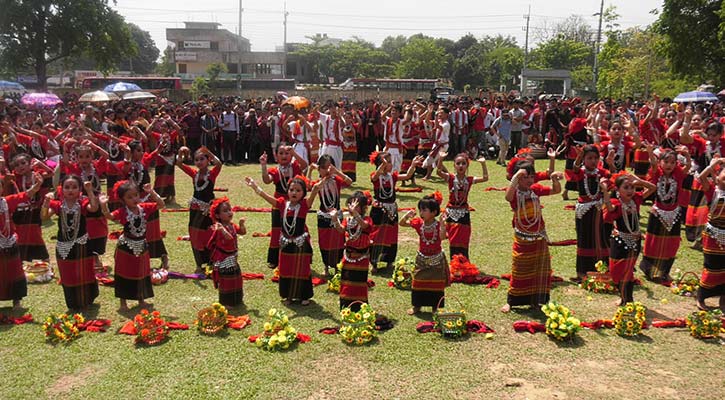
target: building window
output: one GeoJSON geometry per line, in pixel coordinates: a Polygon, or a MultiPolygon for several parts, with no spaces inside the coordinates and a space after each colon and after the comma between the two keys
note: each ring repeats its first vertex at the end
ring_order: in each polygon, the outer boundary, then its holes
{"type": "Polygon", "coordinates": [[[217,42],[212,41],[211,43],[210,41],[210,50],[218,51],[219,49],[219,43],[217,42]]]}
{"type": "Polygon", "coordinates": [[[297,75],[297,62],[293,61],[289,61],[288,63],[287,61],[286,69],[287,75],[297,75]]]}
{"type": "Polygon", "coordinates": [[[184,49],[184,41],[179,41],[177,44],[177,49],[184,49]]]}
{"type": "Polygon", "coordinates": [[[185,74],[187,73],[187,65],[185,64],[178,64],[178,73],[185,74]]]}
{"type": "Polygon", "coordinates": [[[238,72],[237,64],[235,63],[228,63],[226,64],[228,72],[228,73],[235,74],[239,73],[238,72]]]}

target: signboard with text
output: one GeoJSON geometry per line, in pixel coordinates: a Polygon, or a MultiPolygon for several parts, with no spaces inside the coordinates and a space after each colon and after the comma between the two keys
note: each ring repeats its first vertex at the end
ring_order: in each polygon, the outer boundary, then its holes
{"type": "Polygon", "coordinates": [[[197,59],[197,54],[193,52],[185,52],[177,51],[174,56],[176,61],[196,61],[197,59]]]}
{"type": "Polygon", "coordinates": [[[184,41],[184,48],[187,49],[209,49],[210,47],[210,41],[184,41]]]}

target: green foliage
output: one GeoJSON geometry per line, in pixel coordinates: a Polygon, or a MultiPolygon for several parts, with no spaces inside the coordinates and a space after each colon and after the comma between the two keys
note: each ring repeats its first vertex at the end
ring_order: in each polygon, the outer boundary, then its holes
{"type": "Polygon", "coordinates": [[[348,78],[363,77],[380,77],[391,76],[393,69],[389,55],[380,49],[376,49],[372,43],[358,39],[341,41],[338,46],[317,46],[315,43],[301,46],[294,54],[303,58],[314,71],[313,76],[317,78],[315,83],[327,83],[327,77],[334,77],[336,82],[342,82],[348,78]]]}
{"type": "Polygon", "coordinates": [[[175,66],[173,62],[173,50],[171,47],[167,47],[164,51],[162,55],[161,60],[157,65],[155,71],[156,74],[162,76],[173,76],[175,73],[175,66]]]}
{"type": "Polygon", "coordinates": [[[0,63],[9,70],[18,71],[33,69],[41,86],[45,86],[48,64],[56,61],[87,54],[95,61],[99,70],[106,72],[116,67],[119,59],[137,54],[137,50],[127,25],[119,14],[110,8],[108,0],[59,1],[50,0],[28,1],[14,1],[4,0],[0,5],[2,9],[2,19],[0,19],[0,63]]]}
{"type": "Polygon", "coordinates": [[[541,44],[530,53],[531,59],[530,64],[532,68],[551,69],[567,69],[572,70],[580,66],[588,64],[592,65],[592,50],[589,44],[571,39],[567,39],[564,35],[560,35],[547,42],[541,44]]]}
{"type": "MultiPolygon", "coordinates": [[[[156,68],[160,52],[148,31],[143,30],[135,24],[129,23],[127,25],[133,41],[137,50],[136,54],[130,58],[131,64],[128,69],[129,70],[137,74],[151,74],[156,68]]],[[[120,69],[124,69],[121,65],[120,69]]]]}
{"type": "Polygon", "coordinates": [[[207,66],[206,70],[206,74],[209,80],[209,87],[216,87],[217,81],[220,75],[227,72],[227,66],[223,63],[212,63],[207,66]]]}
{"type": "Polygon", "coordinates": [[[443,76],[446,65],[449,55],[446,54],[445,49],[438,44],[435,39],[418,37],[415,37],[410,39],[406,45],[400,50],[401,60],[396,65],[396,75],[401,78],[438,78],[443,76]]]}
{"type": "Polygon", "coordinates": [[[208,93],[210,89],[210,86],[206,78],[201,77],[197,77],[192,83],[190,90],[191,94],[192,94],[192,98],[196,100],[198,98],[202,95],[208,93]]]}
{"type": "Polygon", "coordinates": [[[387,53],[390,58],[392,62],[399,62],[401,58],[400,53],[401,49],[407,44],[408,40],[407,36],[401,35],[396,36],[389,36],[384,39],[381,45],[381,49],[387,53]]]}
{"type": "Polygon", "coordinates": [[[725,58],[725,2],[721,0],[665,0],[659,17],[654,26],[656,31],[664,35],[663,49],[670,61],[672,69],[679,77],[696,76],[702,82],[710,80],[718,87],[725,85],[725,69],[723,65],[725,58]]]}
{"type": "Polygon", "coordinates": [[[457,58],[454,63],[453,74],[454,85],[459,89],[467,84],[479,87],[497,88],[503,84],[510,86],[514,78],[519,74],[523,64],[523,50],[516,45],[516,41],[511,37],[498,36],[494,37],[485,37],[479,41],[468,46],[461,57],[457,58]]]}

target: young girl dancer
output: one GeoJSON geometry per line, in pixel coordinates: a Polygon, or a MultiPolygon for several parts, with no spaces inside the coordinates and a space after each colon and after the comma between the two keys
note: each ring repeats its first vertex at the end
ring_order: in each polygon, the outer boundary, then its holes
{"type": "MultiPolygon", "coordinates": [[[[681,208],[687,205],[687,191],[691,186],[692,178],[678,163],[678,153],[672,150],[664,150],[658,161],[654,153],[654,149],[651,144],[647,149],[650,154],[652,166],[650,172],[649,181],[657,186],[655,201],[650,211],[643,251],[643,257],[640,263],[640,268],[645,274],[648,280],[660,283],[667,284],[671,279],[669,274],[675,259],[681,240],[680,234],[683,217],[681,208]]],[[[680,147],[678,151],[687,159],[685,165],[690,166],[689,153],[686,148],[680,147]]]]}
{"type": "Polygon", "coordinates": [[[599,166],[600,155],[598,149],[590,144],[583,147],[576,147],[577,157],[574,163],[574,169],[570,172],[567,183],[576,183],[579,194],[577,201],[575,215],[577,238],[576,281],[586,278],[587,272],[594,271],[596,262],[600,260],[607,260],[609,253],[609,238],[611,234],[611,224],[604,224],[601,208],[602,200],[602,193],[600,189],[600,179],[609,177],[611,173],[599,166]]]}
{"type": "Polygon", "coordinates": [[[397,255],[398,227],[398,217],[395,186],[397,181],[410,179],[415,172],[415,168],[422,165],[423,157],[417,156],[404,176],[399,176],[393,169],[392,159],[390,154],[386,152],[372,154],[377,170],[370,175],[374,190],[374,196],[370,216],[374,224],[371,236],[372,243],[370,260],[372,265],[372,272],[376,273],[378,269],[377,264],[381,261],[386,263],[388,267],[392,265],[397,255]]]}
{"type": "Polygon", "coordinates": [[[450,284],[450,272],[446,258],[442,248],[442,240],[446,239],[445,213],[441,214],[439,201],[433,196],[428,195],[418,201],[418,211],[421,216],[411,219],[415,214],[414,210],[408,211],[400,222],[400,226],[412,227],[419,236],[419,247],[416,259],[416,264],[413,273],[411,299],[413,308],[407,311],[409,315],[418,314],[422,306],[431,306],[433,313],[437,311],[438,305],[445,306],[444,301],[440,301],[444,295],[445,287],[450,284]]]}
{"type": "Polygon", "coordinates": [[[99,292],[94,270],[94,258],[87,245],[89,241],[86,220],[88,214],[97,212],[99,208],[98,200],[93,189],[93,185],[90,181],[82,182],[81,178],[75,175],[68,175],[61,182],[61,200],[55,200],[52,192],[47,194],[41,210],[42,219],[46,220],[54,214],[59,215],[56,250],[56,257],[66,304],[70,310],[83,309],[93,303],[99,292]],[[81,198],[81,190],[85,190],[87,197],[81,198]]]}
{"type": "Polygon", "coordinates": [[[221,171],[222,165],[218,158],[205,147],[202,147],[194,153],[194,161],[196,170],[182,163],[184,156],[189,156],[190,150],[186,147],[181,147],[176,162],[178,167],[192,179],[194,187],[193,197],[189,200],[189,221],[188,225],[192,248],[196,265],[195,273],[200,274],[204,273],[203,265],[209,263],[209,253],[206,247],[211,235],[209,228],[213,223],[209,215],[209,208],[215,197],[214,190],[215,181],[221,171]],[[210,162],[214,168],[209,169],[210,162]]]}
{"type": "Polygon", "coordinates": [[[505,198],[509,202],[514,213],[513,221],[514,233],[512,256],[512,270],[507,302],[500,310],[505,313],[509,311],[512,306],[524,306],[528,305],[535,307],[548,302],[551,285],[551,262],[544,220],[541,211],[540,196],[554,195],[561,192],[561,186],[560,181],[563,177],[563,173],[555,172],[551,175],[552,187],[546,187],[534,182],[535,172],[533,165],[525,161],[521,161],[516,167],[516,171],[506,192],[505,198]]]}
{"type": "Polygon", "coordinates": [[[288,184],[288,197],[274,197],[264,192],[251,178],[247,177],[246,182],[258,195],[279,211],[282,218],[282,231],[280,237],[279,274],[279,291],[283,304],[288,305],[295,301],[300,301],[303,306],[309,305],[313,292],[311,277],[311,270],[312,250],[308,231],[305,220],[310,207],[322,184],[331,178],[325,178],[313,186],[310,196],[306,198],[307,192],[307,184],[302,177],[296,177],[291,179],[288,184]]]}
{"type": "Polygon", "coordinates": [[[655,186],[651,183],[638,178],[625,172],[621,172],[612,177],[617,199],[610,199],[611,181],[605,178],[601,178],[600,185],[603,195],[603,202],[605,206],[603,212],[605,222],[614,224],[610,245],[609,270],[613,281],[618,285],[620,293],[619,306],[633,301],[634,271],[641,248],[640,215],[640,207],[644,200],[656,190],[655,186]],[[645,188],[640,192],[635,191],[637,186],[645,188]]]}
{"type": "Polygon", "coordinates": [[[708,309],[705,303],[705,299],[719,296],[719,308],[725,313],[725,167],[725,158],[716,158],[711,159],[710,165],[700,175],[703,190],[710,207],[708,217],[708,221],[702,236],[703,251],[704,255],[703,270],[697,295],[697,308],[704,310],[708,309]],[[715,175],[713,181],[709,180],[711,175],[715,175]]]}
{"type": "Polygon", "coordinates": [[[49,255],[43,238],[41,226],[41,206],[45,195],[49,190],[42,185],[47,177],[52,177],[53,171],[43,163],[32,158],[24,152],[13,157],[11,164],[15,177],[16,193],[28,192],[35,184],[34,168],[41,175],[41,187],[37,193],[29,197],[29,202],[20,202],[12,215],[12,219],[17,237],[17,246],[22,261],[42,260],[48,263],[49,255]]]}
{"type": "MultiPolygon", "coordinates": [[[[346,187],[352,185],[352,180],[337,169],[331,156],[327,154],[320,156],[318,168],[320,176],[320,180],[325,180],[320,189],[320,205],[317,215],[317,220],[320,251],[325,270],[326,276],[330,277],[330,268],[334,271],[342,256],[345,238],[334,231],[335,225],[333,219],[342,217],[339,215],[333,218],[331,211],[340,209],[341,190],[346,187]]],[[[310,171],[316,166],[313,163],[310,171]]]]}
{"type": "Polygon", "coordinates": [[[154,203],[142,203],[138,188],[135,183],[128,181],[120,181],[116,183],[115,193],[124,206],[112,212],[107,208],[108,197],[103,194],[100,198],[101,206],[104,214],[107,218],[123,225],[123,234],[119,237],[114,255],[115,266],[114,271],[114,285],[115,297],[120,299],[120,311],[128,310],[127,300],[138,300],[139,308],[147,307],[146,298],[154,297],[151,279],[150,261],[146,237],[148,220],[151,214],[164,206],[163,199],[159,197],[148,183],[143,187],[145,195],[154,203]]]}
{"type": "MultiPolygon", "coordinates": [[[[274,183],[275,187],[274,198],[282,197],[287,198],[289,180],[298,175],[301,175],[303,170],[307,168],[308,164],[294,149],[293,147],[285,144],[280,144],[276,150],[275,158],[279,166],[268,169],[267,165],[268,157],[266,153],[263,153],[259,160],[262,168],[262,180],[265,184],[274,183]]],[[[282,226],[282,220],[278,210],[273,208],[271,214],[271,234],[267,257],[268,267],[272,269],[276,268],[278,264],[279,250],[279,239],[282,226]]]]}
{"type": "Polygon", "coordinates": [[[155,165],[154,189],[167,203],[171,203],[175,201],[175,177],[176,153],[175,148],[176,138],[171,136],[168,131],[164,122],[161,122],[162,132],[158,141],[158,146],[156,150],[150,154],[155,165]]]}
{"type": "Polygon", "coordinates": [[[472,185],[488,181],[488,173],[484,157],[477,160],[482,165],[482,177],[466,176],[470,162],[468,154],[464,152],[457,155],[454,160],[455,174],[448,173],[442,162],[446,155],[441,155],[438,160],[437,171],[438,176],[447,182],[449,191],[449,200],[446,206],[446,228],[449,241],[450,258],[459,253],[469,259],[468,251],[471,235],[471,224],[468,200],[468,195],[472,185]]]}
{"type": "Polygon", "coordinates": [[[34,183],[27,191],[16,194],[0,197],[0,301],[12,300],[14,310],[21,309],[21,301],[27,294],[27,284],[17,244],[17,237],[12,220],[12,215],[21,203],[29,203],[31,198],[38,192],[42,183],[42,178],[38,173],[33,176],[34,183]]]}
{"type": "MultiPolygon", "coordinates": [[[[341,224],[337,218],[333,218],[335,228],[339,233],[344,234],[345,244],[342,261],[340,289],[340,309],[344,308],[356,301],[368,302],[368,289],[367,282],[368,278],[370,241],[369,237],[373,221],[365,215],[368,199],[362,191],[356,191],[346,202],[348,213],[341,224]]],[[[351,307],[355,311],[359,310],[360,305],[356,304],[351,307]]],[[[336,210],[331,214],[337,214],[336,210]]]]}
{"type": "Polygon", "coordinates": [[[240,218],[238,226],[232,222],[233,212],[228,198],[223,197],[213,201],[210,210],[210,215],[214,224],[211,228],[212,234],[207,246],[211,253],[210,258],[213,265],[213,277],[214,285],[219,291],[219,303],[228,306],[237,306],[243,303],[243,280],[241,270],[237,258],[238,248],[237,235],[246,235],[245,218],[240,218]]]}

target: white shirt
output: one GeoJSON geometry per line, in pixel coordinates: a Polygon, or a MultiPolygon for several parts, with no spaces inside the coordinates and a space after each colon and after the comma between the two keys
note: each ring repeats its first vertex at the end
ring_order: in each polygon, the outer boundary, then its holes
{"type": "Polygon", "coordinates": [[[221,119],[221,126],[223,131],[232,131],[237,132],[239,127],[238,120],[236,113],[232,112],[223,112],[221,119]]]}
{"type": "Polygon", "coordinates": [[[339,131],[335,132],[335,121],[338,121],[338,119],[334,119],[328,114],[321,113],[319,117],[320,123],[324,129],[322,129],[323,135],[323,140],[329,140],[338,142],[342,142],[343,138],[341,132],[341,121],[338,122],[338,130],[339,131]]]}

